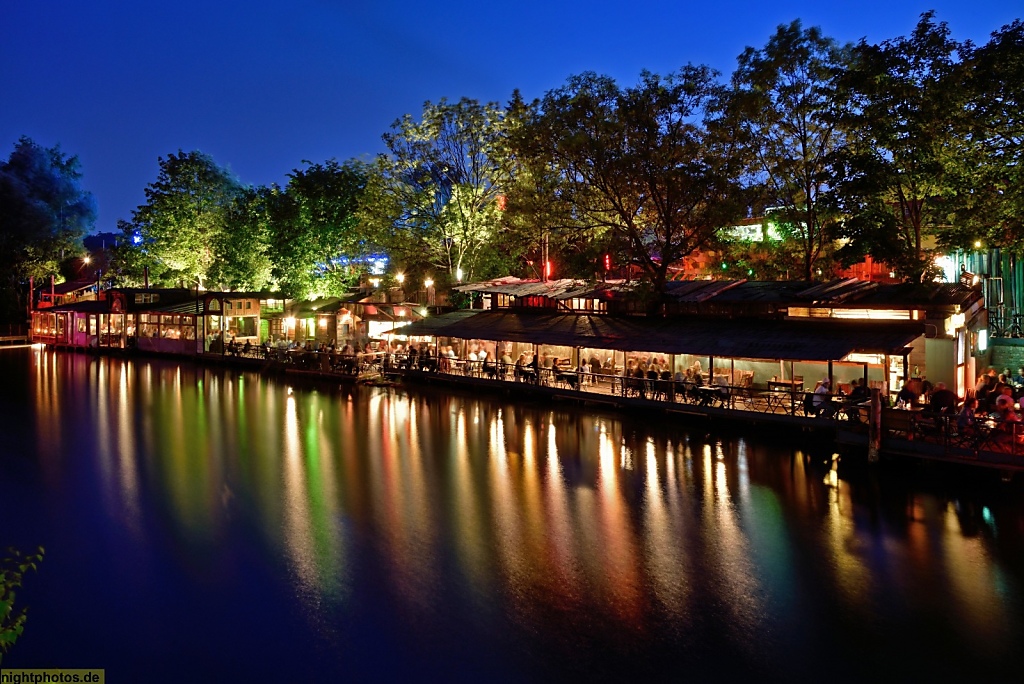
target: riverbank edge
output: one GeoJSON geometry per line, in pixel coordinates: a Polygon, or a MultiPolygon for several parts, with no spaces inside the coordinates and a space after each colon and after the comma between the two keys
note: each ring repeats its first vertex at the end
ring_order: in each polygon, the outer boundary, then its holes
{"type": "MultiPolygon", "coordinates": [[[[496,382],[489,379],[416,370],[397,370],[381,375],[350,375],[295,368],[268,360],[218,354],[178,355],[137,350],[103,350],[89,349],[89,353],[99,356],[164,359],[179,362],[185,361],[216,367],[242,369],[264,375],[287,378],[316,385],[337,387],[374,386],[408,389],[416,386],[440,388],[470,393],[483,392],[491,396],[567,405],[600,410],[611,415],[624,413],[680,421],[688,427],[712,434],[726,430],[735,435],[763,434],[767,431],[773,436],[790,440],[796,448],[813,450],[817,454],[839,454],[847,464],[857,467],[869,466],[867,435],[843,429],[835,422],[813,417],[751,412],[719,407],[707,407],[632,397],[585,393],[572,389],[517,382],[496,382]]],[[[950,456],[907,440],[884,439],[880,453],[881,461],[908,461],[952,465],[959,469],[996,471],[1004,481],[1009,481],[1015,473],[1024,471],[1024,462],[1018,464],[1007,461],[992,463],[963,454],[950,456]]]]}

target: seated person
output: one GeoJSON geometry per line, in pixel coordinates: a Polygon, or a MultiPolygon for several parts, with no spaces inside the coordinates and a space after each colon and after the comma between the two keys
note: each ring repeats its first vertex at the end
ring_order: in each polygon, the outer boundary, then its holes
{"type": "Polygon", "coordinates": [[[851,390],[848,398],[851,403],[860,403],[869,399],[870,399],[870,391],[862,379],[855,378],[851,382],[851,390]]]}
{"type": "Polygon", "coordinates": [[[952,415],[956,410],[959,400],[955,393],[948,389],[944,382],[937,382],[930,399],[929,407],[929,411],[935,413],[942,413],[948,415],[952,415]]]}
{"type": "Polygon", "coordinates": [[[527,373],[527,361],[525,353],[522,353],[516,361],[514,367],[514,375],[517,379],[521,379],[525,377],[527,373]]]}
{"type": "Polygon", "coordinates": [[[913,405],[917,400],[919,396],[912,381],[905,381],[896,398],[897,403],[901,402],[908,405],[913,405]]]}
{"type": "Polygon", "coordinates": [[[1012,384],[1018,387],[1024,386],[1024,367],[1020,367],[1017,372],[1012,378],[1012,384]]]}
{"type": "Polygon", "coordinates": [[[1021,418],[1016,411],[1016,405],[1012,398],[1005,395],[999,395],[995,402],[995,410],[990,416],[998,421],[997,429],[1000,434],[1008,436],[1017,434],[1019,429],[1017,424],[1021,422],[1021,418]]]}
{"type": "Polygon", "coordinates": [[[977,424],[977,418],[978,398],[969,396],[965,401],[957,418],[957,426],[962,435],[974,430],[977,424]]]}
{"type": "Polygon", "coordinates": [[[830,381],[826,378],[818,383],[813,393],[812,402],[813,410],[811,415],[816,415],[831,416],[834,412],[831,400],[830,381]]]}
{"type": "Polygon", "coordinates": [[[507,376],[509,370],[513,365],[513,360],[507,349],[502,354],[502,355],[498,363],[498,373],[502,376],[507,376]]]}

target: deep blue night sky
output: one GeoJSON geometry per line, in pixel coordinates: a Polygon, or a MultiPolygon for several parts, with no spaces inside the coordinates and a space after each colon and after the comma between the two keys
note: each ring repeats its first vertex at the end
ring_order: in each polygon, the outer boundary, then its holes
{"type": "Polygon", "coordinates": [[[428,2],[299,0],[178,0],[158,3],[133,0],[0,0],[0,154],[5,159],[21,134],[81,157],[84,186],[96,195],[100,212],[97,231],[111,230],[144,199],[143,188],[156,177],[158,156],[198,148],[251,184],[279,183],[303,161],[370,156],[383,150],[380,137],[401,114],[421,112],[423,101],[464,97],[505,102],[515,87],[530,99],[562,84],[570,74],[592,69],[631,84],[643,68],[664,74],[688,62],[706,63],[728,75],[745,45],[762,46],[777,25],[798,18],[841,41],[880,40],[910,33],[921,12],[933,8],[957,38],[985,42],[990,33],[1023,13],[1018,2],[983,0],[866,1],[845,3],[786,1],[771,3],[736,0],[712,3],[603,0],[580,2],[523,1],[516,3],[428,2]]]}

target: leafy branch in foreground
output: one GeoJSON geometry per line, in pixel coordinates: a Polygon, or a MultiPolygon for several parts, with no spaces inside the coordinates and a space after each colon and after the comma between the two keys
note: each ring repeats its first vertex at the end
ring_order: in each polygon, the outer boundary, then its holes
{"type": "Polygon", "coordinates": [[[25,555],[13,548],[9,548],[6,555],[0,562],[0,664],[4,654],[7,653],[24,631],[24,627],[27,617],[27,607],[15,612],[14,607],[17,589],[21,587],[24,574],[30,570],[37,570],[44,556],[44,549],[41,545],[34,554],[25,555]]]}

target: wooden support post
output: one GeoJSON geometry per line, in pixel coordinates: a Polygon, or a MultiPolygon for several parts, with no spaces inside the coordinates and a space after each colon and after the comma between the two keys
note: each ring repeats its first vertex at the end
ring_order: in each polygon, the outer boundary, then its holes
{"type": "Polygon", "coordinates": [[[871,388],[871,402],[869,414],[869,430],[868,463],[877,463],[879,459],[880,444],[881,436],[881,397],[879,388],[871,388]]]}

